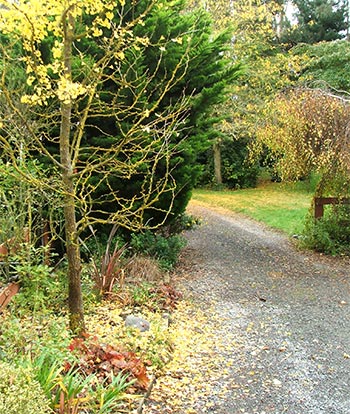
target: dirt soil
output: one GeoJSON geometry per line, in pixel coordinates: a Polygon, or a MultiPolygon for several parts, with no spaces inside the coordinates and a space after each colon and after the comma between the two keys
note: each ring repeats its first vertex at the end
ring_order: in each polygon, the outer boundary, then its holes
{"type": "MultiPolygon", "coordinates": [[[[298,251],[294,243],[285,236],[241,216],[222,210],[213,210],[199,204],[191,203],[190,213],[202,218],[203,224],[195,230],[187,233],[188,245],[184,252],[179,283],[196,304],[203,309],[209,319],[215,321],[211,326],[214,336],[222,345],[218,351],[223,359],[218,367],[211,366],[202,376],[204,383],[214,381],[218,392],[198,393],[189,410],[189,402],[183,397],[181,407],[168,412],[179,414],[187,412],[221,414],[321,414],[350,414],[350,305],[349,260],[328,258],[321,255],[298,251]]],[[[169,411],[153,411],[149,409],[148,413],[164,413],[169,411]]]]}

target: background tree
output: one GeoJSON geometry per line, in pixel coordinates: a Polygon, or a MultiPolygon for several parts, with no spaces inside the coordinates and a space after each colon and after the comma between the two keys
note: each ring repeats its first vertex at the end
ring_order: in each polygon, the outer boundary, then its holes
{"type": "Polygon", "coordinates": [[[211,0],[187,0],[187,9],[192,10],[198,8],[204,9],[206,11],[212,16],[214,22],[215,30],[220,31],[227,30],[228,27],[232,26],[232,19],[236,2],[231,0],[217,0],[219,1],[211,0]]]}
{"type": "MultiPolygon", "coordinates": [[[[240,61],[245,66],[246,70],[233,89],[231,104],[231,128],[230,133],[234,140],[237,149],[240,143],[241,154],[248,154],[247,148],[255,139],[256,128],[262,120],[262,113],[268,102],[273,99],[279,90],[291,86],[295,81],[299,72],[301,63],[305,55],[288,56],[283,46],[280,42],[280,26],[285,14],[285,6],[283,2],[275,1],[264,2],[258,0],[253,2],[241,0],[235,3],[234,24],[234,34],[233,53],[236,59],[240,61]]],[[[241,171],[249,177],[250,183],[254,183],[253,176],[257,182],[259,171],[256,164],[250,165],[247,161],[248,155],[242,162],[241,171]]]]}
{"type": "Polygon", "coordinates": [[[289,30],[285,30],[282,37],[282,41],[294,45],[300,43],[314,44],[323,41],[331,41],[345,37],[348,24],[347,20],[348,12],[348,5],[346,0],[294,0],[293,3],[295,7],[295,16],[297,23],[289,28],[289,30]]]}
{"type": "Polygon", "coordinates": [[[185,136],[186,123],[191,114],[188,94],[182,94],[180,85],[194,57],[191,53],[195,28],[186,26],[186,32],[179,32],[176,38],[160,37],[154,41],[149,35],[138,36],[138,29],[144,25],[146,16],[167,6],[162,2],[146,1],[136,7],[134,2],[100,0],[65,2],[31,0],[18,4],[6,1],[7,9],[1,12],[0,29],[9,42],[1,48],[1,86],[3,103],[16,115],[19,123],[26,126],[26,133],[14,137],[5,124],[0,138],[2,154],[26,181],[56,195],[64,211],[65,239],[68,263],[70,327],[77,334],[84,332],[84,324],[80,276],[81,266],[79,237],[87,227],[99,224],[117,223],[131,230],[153,225],[144,211],[161,211],[165,220],[177,190],[173,175],[176,165],[170,165],[171,155],[181,156],[180,144],[172,145],[174,136],[185,136]],[[129,198],[110,185],[115,177],[129,180],[132,176],[147,177],[129,198]],[[18,168],[19,153],[24,153],[27,160],[39,158],[50,165],[49,173],[40,169],[18,168]],[[27,83],[14,90],[11,86],[11,70],[14,64],[19,65],[27,83]],[[171,70],[161,74],[166,53],[174,43],[183,44],[177,55],[171,55],[173,62],[171,70]],[[145,53],[152,50],[156,58],[151,67],[143,66],[145,53]],[[163,192],[170,194],[170,207],[157,204],[163,192]],[[99,206],[107,202],[119,206],[109,212],[99,206]],[[22,56],[14,58],[11,52],[16,48],[23,49],[22,56]],[[103,186],[109,189],[108,200],[98,190],[103,186]],[[44,49],[47,43],[52,45],[48,60],[44,49]],[[114,122],[115,130],[104,128],[104,123],[114,122]],[[178,87],[178,92],[170,98],[165,96],[178,87]]]}
{"type": "Polygon", "coordinates": [[[333,89],[336,92],[350,92],[350,46],[349,42],[339,40],[331,42],[323,42],[311,45],[303,44],[295,46],[290,52],[291,55],[298,56],[302,55],[307,56],[300,68],[300,74],[298,80],[298,85],[304,85],[311,87],[321,88],[327,90],[333,89]]]}
{"type": "Polygon", "coordinates": [[[269,105],[265,113],[266,124],[258,130],[258,143],[263,144],[269,149],[271,154],[275,159],[275,167],[279,176],[284,180],[296,180],[308,176],[315,171],[319,178],[315,196],[345,196],[349,194],[350,187],[349,174],[349,157],[350,153],[348,145],[350,116],[350,108],[349,101],[343,98],[321,90],[305,89],[295,89],[285,93],[281,93],[279,97],[269,105]]]}

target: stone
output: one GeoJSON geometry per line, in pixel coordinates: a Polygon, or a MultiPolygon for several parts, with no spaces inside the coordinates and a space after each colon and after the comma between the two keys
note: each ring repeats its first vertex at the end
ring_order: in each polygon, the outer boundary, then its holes
{"type": "Polygon", "coordinates": [[[140,317],[133,315],[128,315],[125,320],[125,326],[135,328],[140,330],[140,332],[142,332],[149,331],[150,327],[150,323],[146,320],[140,317]]]}

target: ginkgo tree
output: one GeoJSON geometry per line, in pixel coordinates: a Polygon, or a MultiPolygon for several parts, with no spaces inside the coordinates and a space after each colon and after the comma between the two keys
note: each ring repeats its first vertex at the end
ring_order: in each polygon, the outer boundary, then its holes
{"type": "MultiPolygon", "coordinates": [[[[167,192],[174,198],[176,187],[170,162],[171,156],[179,151],[176,145],[170,143],[173,137],[184,133],[190,98],[181,92],[164,106],[164,96],[180,83],[186,73],[191,56],[191,29],[173,39],[162,38],[153,44],[149,37],[136,35],[138,27],[143,25],[145,16],[158,8],[166,7],[166,3],[153,0],[142,2],[142,9],[134,2],[106,0],[25,0],[20,2],[4,1],[0,14],[1,50],[1,92],[0,99],[2,118],[0,141],[1,156],[16,169],[24,181],[54,195],[55,202],[62,205],[64,214],[65,242],[68,265],[70,328],[78,336],[85,331],[81,286],[80,236],[87,227],[99,224],[119,224],[131,230],[135,230],[153,225],[144,219],[144,211],[161,208],[157,202],[162,193],[167,192]],[[137,193],[127,197],[110,187],[110,177],[130,178],[139,174],[145,177],[137,193]],[[175,42],[185,45],[171,72],[159,77],[162,60],[169,44],[175,42]],[[158,50],[152,69],[146,67],[142,73],[134,68],[142,61],[142,51],[151,48],[158,50]],[[118,207],[108,214],[100,207],[107,199],[96,199],[96,191],[99,185],[109,189],[108,202],[118,207]],[[105,135],[105,145],[99,146],[93,138],[86,140],[86,130],[92,127],[105,135]],[[12,123],[6,124],[5,114],[10,112],[22,132],[13,134],[12,123]],[[41,160],[46,165],[45,174],[34,161],[28,169],[23,160],[41,160]],[[105,132],[103,123],[114,119],[115,133],[105,132]],[[13,71],[19,71],[24,82],[13,82],[13,71]],[[82,46],[87,40],[91,46],[88,55],[82,46]],[[50,59],[46,57],[44,50],[49,43],[50,59]],[[158,81],[156,86],[153,81],[157,75],[158,81]],[[157,98],[150,101],[150,95],[157,98]]],[[[163,211],[165,219],[169,210],[163,211]]]]}

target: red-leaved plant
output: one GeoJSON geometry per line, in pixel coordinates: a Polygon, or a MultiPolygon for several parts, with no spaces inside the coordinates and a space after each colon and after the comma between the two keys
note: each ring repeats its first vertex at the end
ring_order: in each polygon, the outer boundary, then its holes
{"type": "MultiPolygon", "coordinates": [[[[96,289],[102,297],[112,292],[113,287],[117,281],[122,286],[124,279],[124,268],[125,264],[122,259],[127,249],[126,245],[119,247],[117,242],[112,252],[112,245],[114,237],[118,227],[114,225],[111,231],[104,251],[97,258],[92,255],[92,276],[94,280],[96,289]]],[[[93,235],[95,236],[95,232],[91,229],[93,235]]]]}
{"type": "MultiPolygon", "coordinates": [[[[135,389],[147,389],[150,382],[145,365],[133,352],[127,351],[122,351],[117,349],[111,345],[98,343],[97,338],[76,338],[71,342],[69,349],[79,358],[75,364],[74,368],[78,368],[86,377],[94,373],[101,382],[108,382],[112,375],[116,376],[120,373],[128,376],[127,381],[132,382],[135,389]]],[[[68,372],[72,367],[72,364],[67,363],[65,368],[68,372]]]]}

